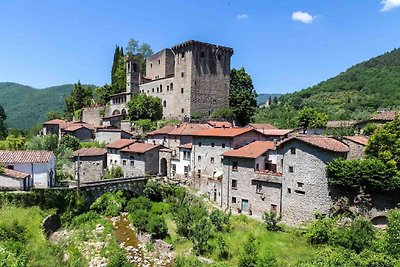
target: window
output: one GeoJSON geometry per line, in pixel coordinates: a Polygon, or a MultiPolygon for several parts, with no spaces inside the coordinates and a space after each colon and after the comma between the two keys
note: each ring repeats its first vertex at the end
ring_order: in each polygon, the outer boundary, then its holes
{"type": "Polygon", "coordinates": [[[181,88],[181,92],[183,95],[184,91],[184,88],[181,88]]]}
{"type": "Polygon", "coordinates": [[[237,203],[237,201],[236,197],[232,197],[232,203],[237,203]]]}
{"type": "Polygon", "coordinates": [[[154,93],[154,88],[152,88],[152,92],[154,93]]]}
{"type": "Polygon", "coordinates": [[[198,161],[201,161],[201,156],[198,156],[198,161]]]}
{"type": "Polygon", "coordinates": [[[270,212],[276,214],[277,212],[277,205],[276,204],[271,204],[270,211],[270,212]]]}
{"type": "Polygon", "coordinates": [[[304,195],[305,193],[305,191],[299,190],[295,190],[296,193],[304,195]]]}
{"type": "Polygon", "coordinates": [[[234,171],[238,171],[238,163],[239,162],[235,161],[233,162],[232,163],[232,170],[234,171]]]}
{"type": "Polygon", "coordinates": [[[262,183],[258,182],[257,184],[256,182],[256,193],[261,193],[262,191],[262,183]]]}
{"type": "Polygon", "coordinates": [[[232,189],[237,189],[237,180],[232,180],[232,189]]]}
{"type": "Polygon", "coordinates": [[[170,90],[173,90],[173,83],[170,83],[170,90]]]}
{"type": "Polygon", "coordinates": [[[185,56],[185,52],[182,52],[181,57],[184,58],[185,56]]]}
{"type": "Polygon", "coordinates": [[[200,55],[202,59],[203,57],[204,59],[205,54],[204,50],[203,52],[202,50],[200,55]]]}
{"type": "Polygon", "coordinates": [[[117,164],[117,160],[116,161],[115,159],[114,164],[117,164]]]}
{"type": "Polygon", "coordinates": [[[225,143],[222,143],[222,148],[225,148],[225,143]]]}
{"type": "Polygon", "coordinates": [[[187,160],[190,159],[190,152],[188,151],[184,151],[183,154],[183,158],[187,160]]]}
{"type": "Polygon", "coordinates": [[[293,166],[289,166],[289,172],[292,173],[294,172],[294,167],[293,166]]]}
{"type": "Polygon", "coordinates": [[[201,141],[200,143],[199,141],[198,146],[201,147],[202,145],[201,141]]]}
{"type": "Polygon", "coordinates": [[[137,65],[134,63],[132,67],[133,67],[133,72],[137,72],[137,65]]]}
{"type": "Polygon", "coordinates": [[[167,91],[169,91],[169,85],[167,85],[167,91]]]}
{"type": "Polygon", "coordinates": [[[220,59],[221,61],[221,55],[219,53],[217,57],[219,61],[220,59]]]}
{"type": "Polygon", "coordinates": [[[291,150],[291,154],[295,155],[296,153],[296,148],[292,147],[291,150]]]}
{"type": "Polygon", "coordinates": [[[166,107],[166,101],[164,99],[163,103],[163,107],[166,107]]]}
{"type": "Polygon", "coordinates": [[[214,163],[214,157],[211,157],[211,163],[214,163]]]}
{"type": "Polygon", "coordinates": [[[297,182],[298,187],[302,188],[304,184],[305,183],[299,182],[297,182]]]}
{"type": "Polygon", "coordinates": [[[160,85],[160,92],[162,92],[162,85],[160,85]]]}
{"type": "Polygon", "coordinates": [[[126,160],[123,160],[122,163],[123,166],[127,165],[126,164],[126,160]]]}
{"type": "Polygon", "coordinates": [[[176,170],[176,164],[172,164],[172,170],[175,174],[176,170]]]}
{"type": "Polygon", "coordinates": [[[184,72],[181,72],[181,77],[184,77],[184,72]]]}
{"type": "Polygon", "coordinates": [[[290,195],[291,193],[291,188],[288,188],[287,191],[290,195]]]}
{"type": "Polygon", "coordinates": [[[198,178],[201,178],[201,170],[199,168],[197,174],[198,174],[198,178]]]}
{"type": "Polygon", "coordinates": [[[215,147],[215,143],[211,143],[211,146],[214,147],[215,147]]]}
{"type": "Polygon", "coordinates": [[[184,113],[184,109],[182,107],[181,112],[182,113],[184,113]]]}
{"type": "Polygon", "coordinates": [[[134,160],[130,160],[130,166],[134,166],[134,160]]]}
{"type": "Polygon", "coordinates": [[[110,159],[110,164],[112,164],[112,159],[110,159]]]}
{"type": "Polygon", "coordinates": [[[152,62],[150,65],[150,68],[152,68],[152,62]]]}
{"type": "Polygon", "coordinates": [[[159,87],[157,87],[157,94],[159,91],[159,87]]]}

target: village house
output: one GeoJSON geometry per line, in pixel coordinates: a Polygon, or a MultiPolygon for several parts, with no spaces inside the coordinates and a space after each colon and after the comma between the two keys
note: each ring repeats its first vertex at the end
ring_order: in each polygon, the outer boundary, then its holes
{"type": "Polygon", "coordinates": [[[217,191],[217,204],[222,205],[221,201],[222,187],[221,181],[223,174],[223,153],[231,149],[235,149],[255,141],[265,141],[266,137],[261,133],[253,129],[247,128],[212,128],[193,133],[191,158],[192,156],[192,176],[191,183],[195,185],[200,191],[204,193],[215,192],[215,188],[217,191]]]}
{"type": "Polygon", "coordinates": [[[124,177],[133,177],[149,175],[157,175],[159,171],[159,165],[158,167],[159,157],[159,150],[164,147],[160,145],[156,145],[145,143],[131,143],[120,150],[120,158],[121,156],[120,166],[124,172],[124,177]]]}
{"type": "Polygon", "coordinates": [[[81,121],[75,121],[69,122],[59,119],[55,119],[53,120],[47,121],[43,123],[43,127],[42,134],[44,135],[53,134],[57,135],[61,139],[65,135],[70,135],[75,137],[82,141],[88,141],[93,139],[94,135],[94,129],[95,129],[94,125],[81,121]]]}
{"type": "Polygon", "coordinates": [[[368,137],[360,135],[356,135],[358,136],[344,136],[338,139],[341,141],[346,144],[349,148],[349,151],[347,155],[347,159],[361,159],[365,157],[364,152],[366,147],[368,143],[368,137]]]}
{"type": "Polygon", "coordinates": [[[326,165],[336,158],[346,158],[350,148],[345,144],[331,137],[315,135],[298,135],[287,139],[281,142],[278,147],[278,162],[281,161],[282,171],[281,217],[284,223],[288,225],[297,225],[310,222],[315,219],[316,213],[328,214],[333,204],[333,202],[328,184],[326,165]]]}
{"type": "Polygon", "coordinates": [[[75,178],[73,179],[78,180],[78,176],[81,183],[101,180],[107,167],[107,150],[102,148],[83,148],[75,150],[71,158],[72,166],[65,171],[69,173],[75,178]]]}
{"type": "Polygon", "coordinates": [[[96,131],[95,136],[95,140],[99,143],[103,143],[108,144],[116,141],[122,139],[130,139],[134,138],[134,134],[130,132],[121,129],[111,128],[97,128],[96,131]]]}
{"type": "Polygon", "coordinates": [[[1,171],[0,174],[0,191],[7,191],[12,190],[25,191],[30,189],[31,185],[30,178],[30,174],[17,171],[10,169],[5,168],[2,173],[1,171]]]}
{"type": "Polygon", "coordinates": [[[166,126],[148,133],[147,134],[147,143],[163,145],[164,146],[168,146],[168,140],[167,142],[168,137],[168,133],[175,129],[177,127],[174,125],[166,125],[166,126]]]}
{"type": "Polygon", "coordinates": [[[186,143],[188,144],[179,145],[178,147],[179,151],[177,155],[177,156],[171,158],[171,175],[173,180],[178,180],[186,183],[191,176],[192,166],[191,150],[192,152],[192,143],[186,143]]]}
{"type": "Polygon", "coordinates": [[[0,150],[0,164],[6,169],[14,170],[22,173],[27,174],[30,176],[28,185],[26,185],[26,188],[34,187],[37,188],[47,188],[51,187],[55,185],[55,156],[53,152],[49,151],[36,151],[20,150],[14,151],[0,150]]]}
{"type": "Polygon", "coordinates": [[[121,156],[120,151],[127,146],[132,144],[136,141],[135,140],[127,139],[122,139],[115,141],[107,145],[107,165],[109,170],[114,166],[121,166],[121,156]]]}
{"type": "Polygon", "coordinates": [[[279,129],[274,126],[270,124],[268,124],[250,123],[245,127],[253,129],[258,131],[266,136],[267,140],[272,141],[277,141],[282,140],[289,137],[293,132],[293,130],[291,129],[279,129]]]}
{"type": "MultiPolygon", "coordinates": [[[[223,176],[222,180],[223,194],[221,195],[223,207],[233,212],[237,212],[252,215],[261,218],[265,211],[271,212],[279,214],[281,206],[281,196],[282,173],[277,172],[277,156],[275,148],[275,142],[269,141],[256,141],[237,149],[227,151],[222,154],[224,158],[223,162],[224,166],[223,176]]],[[[215,188],[211,195],[211,199],[217,203],[217,191],[215,188]]]]}
{"type": "Polygon", "coordinates": [[[399,115],[400,117],[400,111],[383,111],[381,112],[369,119],[363,120],[359,122],[358,122],[354,125],[359,129],[360,133],[363,133],[363,129],[368,125],[371,124],[378,125],[378,126],[386,124],[386,123],[394,121],[399,115]]]}

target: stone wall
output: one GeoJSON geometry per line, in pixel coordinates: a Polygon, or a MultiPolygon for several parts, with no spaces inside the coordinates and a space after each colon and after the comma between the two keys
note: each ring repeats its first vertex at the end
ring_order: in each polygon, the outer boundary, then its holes
{"type": "Polygon", "coordinates": [[[73,175],[75,180],[77,180],[77,176],[78,164],[80,164],[79,171],[80,171],[80,180],[83,184],[83,182],[89,182],[101,180],[107,166],[106,163],[106,155],[102,156],[90,156],[80,157],[80,163],[77,161],[77,157],[75,157],[73,163],[72,168],[69,169],[69,173],[73,175]]]}
{"type": "Polygon", "coordinates": [[[349,152],[347,156],[347,159],[360,159],[364,158],[364,156],[365,146],[347,139],[342,138],[344,139],[340,140],[347,145],[349,146],[349,152]]]}
{"type": "Polygon", "coordinates": [[[309,222],[315,219],[315,215],[318,211],[322,214],[328,214],[333,203],[328,186],[326,167],[327,163],[338,157],[343,157],[346,155],[320,149],[297,140],[293,139],[280,148],[280,152],[283,156],[282,202],[282,220],[285,224],[292,225],[297,225],[309,222]],[[295,148],[295,154],[291,154],[291,148],[295,148]]]}
{"type": "Polygon", "coordinates": [[[163,78],[173,74],[174,72],[174,56],[171,49],[163,49],[146,59],[146,78],[153,79],[163,78]]]}
{"type": "Polygon", "coordinates": [[[132,177],[150,175],[154,175],[158,174],[159,170],[158,162],[159,162],[159,149],[153,149],[144,153],[133,153],[121,152],[121,163],[120,165],[123,170],[126,177],[132,177]]]}
{"type": "Polygon", "coordinates": [[[107,108],[105,107],[90,107],[88,108],[84,108],[82,112],[82,121],[86,122],[87,123],[92,124],[95,126],[101,126],[102,124],[102,117],[101,113],[104,109],[105,114],[107,112],[107,108]]]}

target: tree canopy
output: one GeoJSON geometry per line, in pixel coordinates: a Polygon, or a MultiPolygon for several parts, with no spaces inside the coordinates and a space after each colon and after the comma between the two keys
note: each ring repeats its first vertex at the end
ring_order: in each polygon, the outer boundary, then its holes
{"type": "Polygon", "coordinates": [[[250,122],[257,106],[257,94],[254,88],[252,80],[250,75],[246,72],[243,67],[238,70],[232,69],[230,76],[229,106],[233,111],[235,115],[235,119],[240,125],[244,126],[250,122]]]}
{"type": "Polygon", "coordinates": [[[137,40],[131,38],[128,42],[127,46],[126,47],[126,51],[127,55],[132,56],[139,60],[140,62],[140,70],[143,75],[147,74],[146,73],[146,60],[149,56],[153,55],[153,51],[150,45],[146,43],[144,43],[140,44],[137,40]]]}
{"type": "Polygon", "coordinates": [[[6,138],[7,134],[7,126],[6,122],[7,116],[2,106],[0,104],[0,140],[2,140],[6,138]]]}
{"type": "Polygon", "coordinates": [[[73,114],[76,111],[80,110],[85,107],[89,107],[92,102],[93,96],[93,89],[88,86],[82,86],[82,85],[79,80],[78,83],[75,84],[73,89],[70,95],[65,99],[66,109],[69,114],[73,114]]]}
{"type": "Polygon", "coordinates": [[[302,128],[304,134],[310,128],[324,128],[327,122],[327,117],[325,113],[319,112],[312,108],[304,108],[298,112],[297,119],[297,126],[302,128]]]}
{"type": "Polygon", "coordinates": [[[143,119],[148,119],[152,121],[160,120],[162,117],[162,108],[161,99],[157,97],[149,96],[142,94],[137,94],[127,103],[128,109],[128,116],[131,121],[135,121],[143,119]]]}

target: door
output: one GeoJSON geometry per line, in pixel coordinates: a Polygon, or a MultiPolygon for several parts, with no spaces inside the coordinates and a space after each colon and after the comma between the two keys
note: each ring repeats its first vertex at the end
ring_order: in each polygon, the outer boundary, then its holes
{"type": "Polygon", "coordinates": [[[242,199],[241,204],[241,210],[247,212],[249,208],[248,200],[246,199],[242,199]]]}

